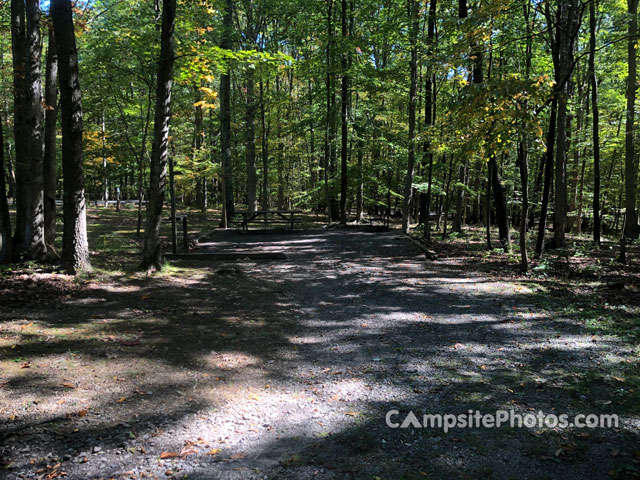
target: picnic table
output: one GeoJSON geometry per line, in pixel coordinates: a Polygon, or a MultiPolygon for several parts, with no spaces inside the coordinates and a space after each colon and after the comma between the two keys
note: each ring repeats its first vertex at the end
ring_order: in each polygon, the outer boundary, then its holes
{"type": "Polygon", "coordinates": [[[238,222],[241,226],[243,230],[248,231],[248,224],[252,222],[267,224],[273,224],[282,223],[290,225],[291,230],[294,230],[295,220],[295,215],[302,213],[302,210],[262,210],[252,211],[236,210],[234,214],[242,216],[242,220],[238,222]]]}

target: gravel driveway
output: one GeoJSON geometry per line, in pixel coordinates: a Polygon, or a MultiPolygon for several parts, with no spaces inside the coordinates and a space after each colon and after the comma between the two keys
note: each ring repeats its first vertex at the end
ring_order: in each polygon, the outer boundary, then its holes
{"type": "Polygon", "coordinates": [[[451,259],[428,262],[420,250],[396,232],[361,229],[333,229],[290,233],[216,232],[202,243],[202,248],[218,252],[286,252],[287,260],[179,260],[171,274],[97,281],[81,294],[64,297],[56,307],[37,305],[0,314],[6,342],[0,349],[1,358],[16,365],[2,371],[0,432],[5,434],[0,448],[7,478],[66,478],[315,479],[633,478],[639,474],[638,404],[628,405],[629,387],[615,373],[626,364],[637,361],[637,348],[614,337],[592,337],[581,325],[539,308],[539,294],[524,285],[492,279],[474,272],[473,266],[451,259]],[[505,409],[521,415],[540,412],[560,414],[618,413],[621,421],[617,429],[489,428],[478,429],[388,428],[384,416],[394,408],[400,421],[412,410],[421,419],[423,414],[461,414],[477,410],[485,414],[505,409]],[[11,348],[11,339],[27,329],[35,333],[11,348]]]}

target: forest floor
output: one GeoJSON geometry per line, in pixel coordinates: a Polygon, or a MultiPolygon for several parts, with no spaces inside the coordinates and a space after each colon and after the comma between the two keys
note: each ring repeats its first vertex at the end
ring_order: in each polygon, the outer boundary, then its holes
{"type": "Polygon", "coordinates": [[[624,271],[604,259],[594,267],[581,262],[580,247],[536,264],[532,276],[517,275],[516,261],[499,252],[482,252],[474,235],[434,245],[440,259],[429,262],[415,245],[396,232],[377,228],[311,229],[294,232],[216,232],[203,240],[203,247],[219,251],[286,252],[286,260],[178,260],[160,274],[149,276],[133,272],[139,246],[132,230],[133,217],[93,211],[91,239],[96,271],[78,280],[34,266],[2,273],[0,289],[0,478],[140,479],[145,478],[234,479],[445,479],[640,478],[640,299],[636,263],[624,271]],[[474,429],[388,428],[384,418],[389,409],[398,409],[400,422],[410,410],[417,415],[497,412],[620,415],[618,428],[478,428],[474,429]]]}

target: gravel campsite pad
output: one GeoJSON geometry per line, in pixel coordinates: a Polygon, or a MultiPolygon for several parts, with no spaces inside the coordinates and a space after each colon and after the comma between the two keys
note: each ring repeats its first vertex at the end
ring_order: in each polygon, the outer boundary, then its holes
{"type": "Polygon", "coordinates": [[[23,292],[22,304],[6,291],[0,312],[0,478],[138,479],[147,478],[231,479],[284,479],[567,478],[636,478],[640,469],[637,343],[628,339],[591,333],[582,323],[562,317],[533,286],[476,273],[472,265],[456,259],[427,260],[421,251],[401,235],[390,231],[325,229],[291,233],[260,233],[214,232],[201,247],[213,252],[285,252],[287,259],[177,260],[167,274],[125,276],[76,286],[69,277],[59,297],[23,292]],[[480,429],[388,428],[384,416],[394,408],[400,421],[412,410],[417,415],[512,410],[516,413],[619,414],[618,428],[484,428],[480,429]]]}

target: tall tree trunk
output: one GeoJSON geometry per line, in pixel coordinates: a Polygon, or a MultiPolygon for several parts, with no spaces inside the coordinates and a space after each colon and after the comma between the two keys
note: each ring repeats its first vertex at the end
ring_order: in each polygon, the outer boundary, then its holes
{"type": "Polygon", "coordinates": [[[71,273],[90,269],[86,222],[86,207],[84,193],[83,159],[82,150],[83,132],[81,96],[78,67],[78,60],[72,14],[71,0],[51,0],[51,16],[53,21],[59,64],[60,96],[63,141],[62,147],[63,185],[64,192],[63,209],[64,220],[62,262],[66,270],[71,273]]]}
{"type": "MultiPolygon", "coordinates": [[[[229,221],[234,214],[235,209],[234,205],[232,160],[231,143],[231,77],[228,65],[220,80],[220,90],[219,94],[220,102],[221,155],[221,161],[223,173],[224,192],[225,212],[226,216],[229,221]]],[[[233,0],[226,0],[226,7],[223,18],[223,27],[221,48],[228,51],[232,50],[233,16],[233,0]]]]}
{"type": "Polygon", "coordinates": [[[481,194],[480,187],[481,189],[481,163],[478,161],[476,161],[474,175],[474,192],[471,219],[471,223],[475,224],[480,223],[481,194]]]}
{"type": "MultiPolygon", "coordinates": [[[[246,197],[247,207],[248,211],[256,211],[258,207],[257,196],[256,146],[255,129],[255,121],[257,106],[255,95],[255,69],[250,65],[245,69],[246,81],[246,107],[245,111],[246,129],[246,163],[247,185],[247,193],[246,197]]],[[[247,18],[245,37],[250,50],[256,49],[257,34],[252,7],[248,8],[245,13],[247,18]]]]}
{"type": "Polygon", "coordinates": [[[270,205],[269,198],[269,167],[268,144],[268,132],[265,113],[265,103],[263,82],[261,78],[260,83],[260,93],[261,115],[261,122],[262,138],[261,143],[262,150],[261,154],[262,156],[263,172],[262,195],[262,210],[268,210],[270,205]]]}
{"type": "MultiPolygon", "coordinates": [[[[435,106],[436,100],[435,76],[433,73],[433,62],[431,57],[435,49],[435,28],[437,9],[437,0],[430,0],[427,24],[427,44],[428,66],[425,78],[424,97],[425,95],[425,125],[427,128],[433,126],[435,122],[436,110],[435,106]]],[[[431,242],[431,214],[432,192],[433,170],[434,156],[429,138],[426,138],[423,147],[424,154],[428,156],[428,182],[425,205],[424,231],[423,236],[426,242],[431,242]]]]}
{"type": "MultiPolygon", "coordinates": [[[[277,197],[277,209],[285,209],[284,200],[284,186],[285,182],[284,177],[284,141],[280,105],[280,101],[278,101],[276,109],[276,114],[279,120],[278,127],[276,131],[277,141],[276,147],[277,157],[276,167],[277,169],[277,179],[278,185],[276,197],[277,197]]],[[[282,90],[282,81],[280,75],[276,75],[275,82],[275,95],[279,100],[282,90]]]]}
{"type": "MultiPolygon", "coordinates": [[[[102,163],[103,183],[102,187],[103,193],[104,208],[108,208],[109,194],[109,185],[108,164],[107,160],[106,139],[106,123],[104,109],[101,114],[101,136],[102,158],[102,163]]],[[[46,190],[45,193],[46,196],[46,190]]]]}
{"type": "Polygon", "coordinates": [[[15,196],[16,222],[12,243],[14,256],[24,255],[25,251],[24,246],[27,221],[28,200],[29,192],[28,188],[29,168],[29,162],[27,152],[28,134],[26,120],[27,100],[26,96],[27,68],[26,62],[27,56],[27,49],[25,17],[25,0],[11,0],[11,22],[13,69],[14,109],[15,166],[16,186],[15,196]]]}
{"type": "MultiPolygon", "coordinates": [[[[16,185],[14,165],[12,155],[12,144],[6,141],[5,160],[7,177],[6,180],[8,188],[7,197],[10,198],[15,198],[16,185]]],[[[8,131],[11,126],[9,119],[9,103],[6,97],[4,103],[5,116],[4,120],[0,120],[0,121],[4,121],[8,131]]]]}
{"type": "Polygon", "coordinates": [[[165,194],[168,156],[169,132],[169,127],[171,115],[171,90],[173,81],[174,49],[174,32],[176,12],[176,0],[164,0],[162,10],[161,52],[158,66],[156,104],[154,120],[154,134],[150,170],[150,192],[147,211],[147,222],[145,234],[143,256],[141,267],[146,270],[162,268],[161,259],[162,255],[159,242],[161,219],[165,194]]]}
{"type": "Polygon", "coordinates": [[[555,91],[557,102],[557,123],[556,156],[554,194],[554,243],[556,248],[564,247],[568,208],[566,163],[567,159],[567,105],[569,94],[569,84],[574,65],[574,52],[576,37],[580,22],[580,12],[578,3],[566,0],[561,0],[558,5],[555,27],[555,41],[552,49],[553,53],[556,87],[555,91]]]}
{"type": "MultiPolygon", "coordinates": [[[[309,158],[310,190],[314,192],[313,200],[314,210],[318,211],[320,207],[320,199],[316,189],[318,181],[318,171],[316,159],[315,144],[315,124],[314,119],[312,116],[309,122],[309,148],[308,146],[309,158]]],[[[308,107],[312,110],[314,105],[313,98],[313,83],[311,79],[308,79],[307,83],[308,89],[308,107]]]]}
{"type": "Polygon", "coordinates": [[[46,65],[45,98],[46,111],[45,116],[44,163],[43,167],[44,185],[44,215],[45,221],[44,230],[46,247],[49,256],[55,255],[56,219],[56,182],[57,178],[56,169],[57,164],[56,151],[56,133],[58,108],[57,101],[57,88],[58,66],[55,38],[52,26],[50,26],[46,65]]]}
{"type": "MultiPolygon", "coordinates": [[[[576,106],[575,110],[576,126],[575,130],[571,136],[573,145],[571,149],[573,154],[573,162],[571,175],[567,172],[568,178],[570,175],[568,190],[568,211],[571,212],[575,211],[577,207],[578,189],[578,182],[581,160],[581,146],[583,127],[587,119],[589,109],[587,103],[589,100],[589,87],[584,88],[584,80],[577,75],[578,78],[575,83],[576,91],[576,106]]],[[[587,85],[589,81],[588,71],[586,78],[587,85]]],[[[573,225],[569,228],[573,229],[573,225]]],[[[581,222],[576,222],[576,225],[581,222]]]]}
{"type": "Polygon", "coordinates": [[[491,234],[491,202],[492,180],[492,171],[493,165],[491,162],[487,162],[487,177],[485,197],[485,225],[487,248],[491,251],[493,248],[491,234]]]}
{"type": "Polygon", "coordinates": [[[10,220],[5,179],[4,130],[2,121],[0,118],[0,263],[4,263],[10,261],[12,257],[11,224],[10,220]]]}
{"type": "MultiPolygon", "coordinates": [[[[593,237],[594,241],[599,248],[600,244],[600,148],[599,125],[598,87],[595,69],[596,29],[596,23],[595,0],[593,0],[589,3],[590,13],[590,19],[589,24],[590,36],[589,45],[590,49],[589,60],[589,74],[591,86],[592,114],[593,127],[592,131],[593,141],[594,173],[594,191],[593,208],[594,220],[593,237]]],[[[579,226],[581,223],[581,217],[578,218],[579,226]]]]}
{"type": "MultiPolygon", "coordinates": [[[[138,159],[138,184],[137,189],[138,207],[137,226],[136,235],[140,237],[143,219],[142,206],[144,198],[144,172],[145,156],[147,152],[147,139],[150,121],[153,90],[149,87],[148,92],[146,115],[146,121],[144,122],[143,133],[141,141],[141,146],[138,159]]],[[[132,152],[136,152],[132,144],[130,144],[132,152]]],[[[141,112],[141,119],[142,117],[142,110],[141,112]]]]}
{"type": "Polygon", "coordinates": [[[331,61],[333,30],[332,20],[333,0],[327,0],[327,15],[326,19],[327,23],[326,72],[326,108],[324,148],[324,163],[323,167],[324,185],[328,225],[332,225],[331,196],[329,181],[332,136],[331,135],[331,124],[332,96],[333,98],[331,76],[332,78],[331,61]]]}
{"type": "Polygon", "coordinates": [[[552,101],[548,131],[546,137],[546,148],[547,148],[544,165],[544,177],[543,190],[541,202],[541,210],[535,250],[535,255],[538,259],[543,251],[546,228],[549,201],[550,195],[551,179],[553,171],[553,164],[554,148],[556,133],[557,99],[555,96],[552,101]]]}
{"type": "MultiPolygon", "coordinates": [[[[520,224],[520,237],[519,237],[521,261],[521,271],[525,274],[528,270],[527,237],[529,209],[529,187],[528,146],[528,138],[525,132],[518,141],[518,162],[520,174],[522,196],[520,224]]],[[[525,63],[525,79],[529,79],[532,61],[532,52],[533,42],[531,17],[532,5],[532,1],[528,0],[523,9],[526,32],[525,63]]],[[[528,108],[528,103],[525,99],[523,107],[524,109],[528,108]]]]}
{"type": "MultiPolygon", "coordinates": [[[[342,60],[341,99],[341,183],[340,206],[340,223],[344,225],[347,221],[346,205],[347,201],[348,185],[348,163],[347,159],[348,153],[348,106],[349,86],[348,63],[348,55],[346,51],[346,45],[343,45],[342,60]]],[[[349,33],[347,23],[347,0],[342,0],[341,5],[341,25],[342,41],[347,42],[349,33]]]]}
{"type": "Polygon", "coordinates": [[[408,0],[408,9],[410,20],[410,28],[409,39],[411,47],[410,74],[409,104],[408,111],[408,158],[407,173],[405,178],[403,206],[402,213],[403,216],[402,229],[404,233],[408,233],[410,228],[412,205],[412,189],[415,164],[415,139],[416,107],[418,41],[417,43],[419,24],[419,3],[415,0],[408,0]]]}
{"type": "Polygon", "coordinates": [[[459,233],[463,232],[462,231],[463,214],[465,199],[465,194],[464,185],[466,174],[466,160],[464,164],[459,165],[458,180],[458,184],[455,189],[456,195],[456,209],[452,231],[459,233]]]}
{"type": "Polygon", "coordinates": [[[27,103],[26,108],[27,145],[26,150],[29,168],[28,198],[27,219],[25,235],[25,250],[29,258],[40,260],[46,258],[46,248],[44,234],[44,180],[43,176],[44,144],[41,68],[42,42],[40,30],[40,22],[41,16],[39,0],[26,0],[27,53],[27,103]]]}
{"type": "Polygon", "coordinates": [[[553,219],[554,237],[554,244],[556,248],[564,247],[565,233],[567,226],[567,186],[566,163],[566,153],[567,139],[566,135],[567,119],[567,92],[561,92],[558,98],[557,129],[557,141],[555,171],[554,196],[554,215],[553,219]]]}
{"type": "Polygon", "coordinates": [[[194,131],[192,145],[193,157],[195,164],[196,172],[196,207],[205,212],[207,203],[206,196],[206,182],[207,184],[206,174],[201,175],[200,170],[203,159],[201,154],[203,146],[204,130],[203,131],[204,113],[204,109],[201,103],[202,99],[202,93],[198,85],[194,85],[194,91],[196,100],[194,110],[194,131]]]}
{"type": "Polygon", "coordinates": [[[450,188],[452,177],[454,156],[455,155],[451,154],[450,159],[447,178],[446,180],[445,195],[444,219],[444,223],[442,235],[442,240],[446,240],[447,234],[448,218],[450,203],[450,188]]]}
{"type": "MultiPolygon", "coordinates": [[[[355,222],[359,224],[364,222],[364,187],[365,183],[364,160],[364,150],[365,146],[364,137],[364,130],[362,121],[357,121],[354,126],[356,138],[357,176],[358,186],[357,184],[356,199],[356,217],[355,222]]],[[[355,97],[357,110],[359,104],[359,96],[356,91],[355,97]]]]}
{"type": "Polygon", "coordinates": [[[524,141],[520,141],[518,145],[518,161],[520,173],[522,196],[522,209],[520,221],[520,236],[519,240],[520,244],[521,264],[521,272],[526,273],[528,269],[527,247],[526,243],[527,235],[528,209],[529,208],[528,191],[528,168],[527,149],[524,141]]]}
{"type": "Polygon", "coordinates": [[[356,202],[356,223],[364,223],[364,157],[364,140],[362,131],[358,131],[357,149],[358,183],[356,202]]]}
{"type": "Polygon", "coordinates": [[[247,204],[248,210],[253,212],[257,210],[257,188],[256,165],[255,117],[256,105],[254,91],[255,82],[253,68],[246,68],[246,96],[247,100],[246,107],[246,161],[247,183],[247,204]]]}
{"type": "MultiPolygon", "coordinates": [[[[579,175],[578,190],[578,207],[577,218],[579,219],[577,233],[581,234],[581,222],[584,203],[584,187],[586,163],[586,159],[583,157],[579,175]]],[[[600,216],[598,212],[598,218],[600,216]]],[[[595,169],[595,164],[593,168],[595,169]]],[[[595,176],[595,170],[594,174],[595,176]]],[[[595,220],[595,214],[594,217],[595,220]]]]}
{"type": "Polygon", "coordinates": [[[507,212],[507,203],[505,193],[505,188],[502,183],[498,169],[498,165],[495,156],[491,156],[489,162],[492,166],[491,172],[492,176],[492,187],[496,211],[496,222],[499,232],[499,238],[501,245],[505,252],[509,251],[511,242],[510,237],[509,224],[509,220],[507,212]]]}
{"type": "Polygon", "coordinates": [[[638,165],[635,153],[634,142],[635,105],[637,84],[637,67],[636,48],[638,23],[637,19],[638,9],[638,0],[627,0],[629,18],[627,47],[628,57],[628,65],[626,115],[625,142],[625,207],[626,215],[624,235],[629,239],[636,239],[638,235],[638,218],[636,208],[638,165]]]}

